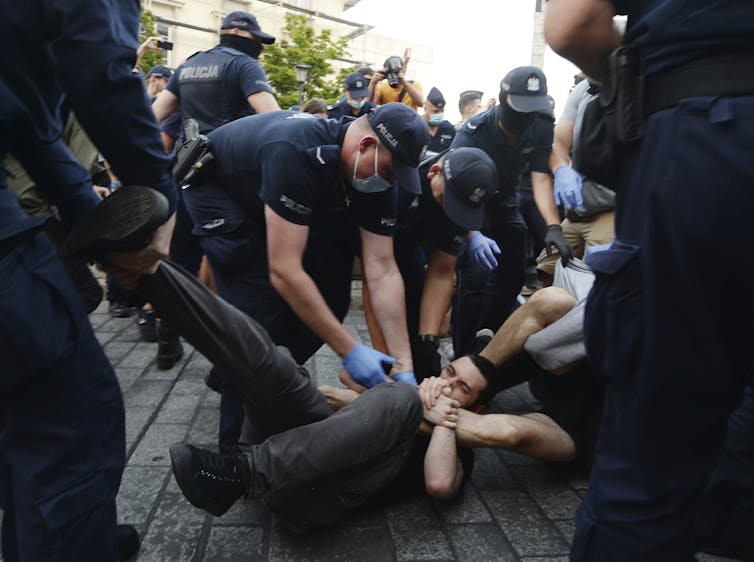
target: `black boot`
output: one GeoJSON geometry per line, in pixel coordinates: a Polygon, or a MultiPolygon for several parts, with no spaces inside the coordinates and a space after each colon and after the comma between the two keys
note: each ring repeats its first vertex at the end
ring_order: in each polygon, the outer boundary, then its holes
{"type": "Polygon", "coordinates": [[[126,562],[134,557],[138,552],[140,548],[140,538],[138,533],[133,526],[124,524],[119,524],[116,529],[119,558],[121,562],[126,562]]]}
{"type": "Polygon", "coordinates": [[[170,453],[173,472],[180,489],[191,504],[216,516],[221,516],[241,497],[258,497],[262,495],[261,491],[249,494],[253,477],[253,469],[249,463],[249,458],[243,453],[224,455],[202,449],[186,444],[176,444],[170,447],[170,453]]]}
{"type": "Polygon", "coordinates": [[[138,315],[138,324],[141,340],[145,342],[158,342],[159,338],[157,324],[157,318],[154,310],[141,308],[138,315]]]}
{"type": "Polygon", "coordinates": [[[167,325],[165,321],[161,320],[158,332],[158,351],[156,361],[158,369],[165,370],[171,369],[175,364],[183,355],[183,348],[181,344],[179,334],[167,325]]]}
{"type": "Polygon", "coordinates": [[[220,393],[222,389],[223,377],[214,365],[204,378],[205,385],[209,388],[215,392],[220,393]]]}

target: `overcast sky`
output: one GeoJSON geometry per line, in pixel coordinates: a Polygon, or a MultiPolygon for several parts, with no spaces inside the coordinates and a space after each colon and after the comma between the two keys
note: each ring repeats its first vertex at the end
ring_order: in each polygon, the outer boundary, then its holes
{"type": "MultiPolygon", "coordinates": [[[[500,81],[507,72],[516,67],[530,64],[532,31],[535,0],[362,0],[344,15],[347,19],[376,25],[375,33],[401,38],[409,38],[413,41],[434,46],[434,63],[431,76],[416,75],[426,94],[432,86],[438,87],[447,99],[446,119],[454,124],[460,117],[457,107],[458,93],[468,89],[484,90],[484,99],[498,95],[500,81]]],[[[560,114],[577,69],[547,48],[544,71],[547,77],[549,93],[556,99],[556,117],[560,114]]]]}

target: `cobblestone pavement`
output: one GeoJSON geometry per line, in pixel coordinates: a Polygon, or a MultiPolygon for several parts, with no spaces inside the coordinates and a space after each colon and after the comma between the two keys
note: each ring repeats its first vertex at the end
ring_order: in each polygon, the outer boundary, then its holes
{"type": "MultiPolygon", "coordinates": [[[[519,455],[491,449],[477,449],[475,468],[470,482],[458,499],[448,502],[432,500],[425,496],[412,497],[395,504],[361,510],[336,527],[303,536],[292,535],[272,520],[260,501],[239,501],[225,516],[216,519],[186,502],[171,475],[168,447],[183,440],[212,447],[216,441],[220,396],[207,388],[202,379],[211,367],[208,361],[184,342],[185,356],[172,370],[159,371],[154,364],[157,345],[140,341],[135,318],[119,319],[108,316],[105,303],[90,317],[97,336],[114,367],[123,390],[126,409],[127,463],[118,499],[119,522],[135,524],[144,538],[138,561],[240,560],[400,560],[445,560],[566,561],[573,529],[573,516],[587,485],[583,475],[565,473],[519,455]]],[[[336,376],[341,361],[324,346],[307,364],[319,384],[338,384],[336,376]]],[[[515,412],[531,409],[532,397],[522,385],[503,393],[496,401],[496,407],[515,412]]],[[[356,292],[353,307],[345,322],[351,332],[368,342],[368,335],[356,292]]],[[[699,556],[706,562],[724,559],[699,556]]]]}

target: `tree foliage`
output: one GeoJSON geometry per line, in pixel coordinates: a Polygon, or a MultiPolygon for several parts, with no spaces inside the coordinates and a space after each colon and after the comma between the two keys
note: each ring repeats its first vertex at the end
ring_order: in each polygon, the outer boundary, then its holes
{"type": "MultiPolygon", "coordinates": [[[[139,31],[139,39],[140,43],[144,42],[148,37],[156,35],[156,19],[152,12],[147,10],[141,10],[141,23],[139,31]]],[[[158,50],[147,50],[140,61],[139,66],[145,76],[149,69],[156,65],[165,64],[165,52],[158,50]]]]}
{"type": "Polygon", "coordinates": [[[308,78],[304,86],[305,99],[321,98],[328,103],[335,102],[341,93],[344,76],[352,70],[344,69],[335,75],[333,68],[329,61],[345,56],[348,52],[346,38],[334,39],[331,30],[323,30],[318,35],[309,23],[306,16],[288,13],[286,17],[286,23],[276,43],[265,47],[260,59],[271,84],[277,93],[279,105],[284,109],[298,103],[299,98],[295,67],[298,63],[304,63],[310,66],[308,78]]]}

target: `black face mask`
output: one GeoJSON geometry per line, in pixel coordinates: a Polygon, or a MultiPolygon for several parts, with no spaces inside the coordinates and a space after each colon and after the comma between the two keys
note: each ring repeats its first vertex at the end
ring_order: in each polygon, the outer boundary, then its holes
{"type": "Polygon", "coordinates": [[[535,112],[525,113],[516,112],[506,101],[498,106],[498,119],[506,130],[513,134],[519,135],[525,131],[532,123],[536,114],[535,112]]]}
{"type": "Polygon", "coordinates": [[[262,44],[253,39],[231,34],[222,34],[220,40],[220,44],[226,46],[236,49],[250,56],[255,59],[257,59],[261,53],[263,48],[262,44]]]}

